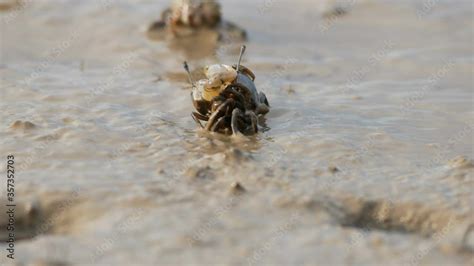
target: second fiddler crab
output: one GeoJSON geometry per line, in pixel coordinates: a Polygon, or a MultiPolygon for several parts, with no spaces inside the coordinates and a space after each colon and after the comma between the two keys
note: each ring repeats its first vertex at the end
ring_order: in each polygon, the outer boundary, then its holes
{"type": "Polygon", "coordinates": [[[192,85],[191,97],[195,110],[192,114],[193,118],[199,126],[209,131],[221,133],[228,135],[235,134],[253,135],[258,132],[258,116],[262,116],[269,112],[269,104],[267,98],[263,92],[258,92],[254,83],[255,77],[251,70],[240,64],[246,47],[242,45],[239,58],[237,65],[232,66],[221,64],[207,66],[204,70],[206,78],[195,83],[191,75],[188,65],[184,61],[184,67],[188,75],[189,80],[192,85]],[[200,121],[207,121],[204,126],[200,121]]]}
{"type": "Polygon", "coordinates": [[[183,37],[192,35],[200,30],[205,29],[213,31],[219,34],[219,39],[230,38],[237,40],[245,40],[246,36],[246,32],[234,24],[223,19],[221,9],[221,5],[215,0],[173,0],[170,7],[164,10],[161,15],[161,19],[150,26],[149,31],[151,33],[164,33],[169,36],[175,38],[183,37]]]}
{"type": "Polygon", "coordinates": [[[164,21],[169,20],[170,24],[175,27],[180,25],[185,26],[195,27],[206,26],[213,27],[217,25],[221,20],[221,8],[219,4],[214,0],[173,0],[171,7],[163,12],[162,17],[164,21]]]}

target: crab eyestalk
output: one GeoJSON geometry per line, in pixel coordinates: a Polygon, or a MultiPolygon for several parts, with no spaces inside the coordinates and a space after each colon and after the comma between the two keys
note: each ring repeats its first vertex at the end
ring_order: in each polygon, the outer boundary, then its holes
{"type": "Polygon", "coordinates": [[[183,65],[188,77],[188,79],[190,83],[193,86],[191,87],[195,87],[195,84],[190,71],[189,68],[189,67],[186,61],[184,61],[183,65]]]}
{"type": "Polygon", "coordinates": [[[237,72],[239,72],[240,67],[242,58],[244,53],[245,53],[246,47],[247,46],[243,45],[242,44],[239,57],[238,62],[236,69],[237,72]]]}

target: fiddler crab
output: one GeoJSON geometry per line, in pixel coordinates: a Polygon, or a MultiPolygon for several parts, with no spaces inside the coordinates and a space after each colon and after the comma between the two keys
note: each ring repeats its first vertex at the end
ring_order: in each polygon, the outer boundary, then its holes
{"type": "Polygon", "coordinates": [[[189,80],[192,85],[191,97],[195,110],[192,114],[193,119],[200,127],[212,132],[222,133],[228,135],[238,135],[242,134],[247,135],[252,135],[258,132],[258,116],[262,116],[269,112],[269,104],[264,92],[258,92],[254,84],[255,76],[251,70],[240,64],[246,47],[242,45],[241,49],[238,64],[232,66],[221,64],[212,65],[205,68],[205,73],[206,79],[202,79],[195,83],[192,78],[189,68],[185,61],[184,67],[188,75],[189,80]],[[204,126],[200,121],[208,121],[204,126]]]}
{"type": "Polygon", "coordinates": [[[153,28],[166,28],[175,35],[179,35],[180,29],[185,28],[215,27],[221,20],[221,6],[214,0],[173,0],[170,7],[163,11],[161,15],[161,20],[151,26],[153,28]]]}
{"type": "Polygon", "coordinates": [[[214,0],[173,0],[171,7],[168,13],[164,13],[164,19],[169,19],[172,26],[181,25],[189,26],[193,27],[208,26],[212,27],[218,24],[221,20],[221,8],[219,4],[214,0]]]}
{"type": "Polygon", "coordinates": [[[236,34],[245,40],[245,32],[233,24],[222,20],[221,5],[215,0],[173,0],[170,7],[163,11],[161,15],[161,20],[155,23],[150,27],[149,31],[159,31],[166,30],[176,37],[188,35],[196,30],[205,28],[209,29],[213,29],[223,34],[236,34]]]}

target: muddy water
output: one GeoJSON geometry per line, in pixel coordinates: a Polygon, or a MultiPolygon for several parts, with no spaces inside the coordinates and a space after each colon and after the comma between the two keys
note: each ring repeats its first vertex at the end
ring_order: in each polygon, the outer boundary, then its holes
{"type": "MultiPolygon", "coordinates": [[[[226,42],[211,56],[192,57],[171,45],[146,38],[147,26],[157,18],[168,1],[29,1],[11,6],[4,0],[1,9],[1,106],[0,145],[3,156],[14,153],[16,170],[17,234],[15,265],[88,264],[232,264],[308,264],[343,265],[383,263],[387,265],[468,265],[472,257],[473,235],[463,236],[472,220],[473,156],[473,64],[472,1],[346,1],[349,12],[342,16],[331,15],[331,3],[308,1],[223,1],[224,17],[248,30],[247,54],[243,63],[255,72],[257,87],[267,94],[272,108],[265,121],[266,130],[250,140],[225,138],[198,131],[190,116],[189,88],[182,76],[181,62],[189,58],[194,68],[217,61],[235,63],[238,45],[226,42]]],[[[2,255],[1,263],[12,264],[11,260],[2,255]]],[[[6,188],[2,188],[2,209],[4,204],[6,188]]],[[[8,222],[2,214],[2,226],[8,222]]],[[[3,254],[7,245],[0,244],[3,254]]]]}

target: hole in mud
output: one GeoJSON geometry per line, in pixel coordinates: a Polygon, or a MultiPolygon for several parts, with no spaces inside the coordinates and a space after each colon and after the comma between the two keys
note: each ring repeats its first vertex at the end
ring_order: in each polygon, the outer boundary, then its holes
{"type": "Polygon", "coordinates": [[[40,215],[38,207],[36,205],[28,203],[29,204],[18,204],[14,207],[5,206],[2,212],[6,215],[2,215],[0,222],[1,233],[0,240],[3,241],[9,241],[12,236],[10,233],[14,233],[15,241],[23,240],[33,238],[36,234],[36,224],[40,219],[40,215]]]}
{"type": "Polygon", "coordinates": [[[8,241],[11,237],[10,233],[12,228],[14,228],[15,241],[19,241],[31,239],[39,235],[50,234],[55,232],[62,219],[63,216],[69,212],[76,203],[77,193],[75,192],[65,197],[61,198],[57,198],[40,203],[36,201],[32,202],[27,202],[17,203],[15,207],[2,206],[2,213],[7,215],[0,215],[0,241],[8,241]]]}
{"type": "Polygon", "coordinates": [[[377,200],[347,199],[341,201],[342,203],[335,204],[327,210],[337,219],[342,226],[347,227],[352,227],[368,231],[374,230],[391,231],[401,233],[415,233],[421,236],[429,237],[437,232],[442,231],[456,223],[459,217],[447,210],[433,210],[419,204],[413,203],[394,203],[389,201],[377,200]]]}
{"type": "Polygon", "coordinates": [[[341,221],[341,225],[348,227],[353,227],[361,229],[365,231],[373,230],[394,231],[400,233],[409,233],[413,231],[402,223],[398,223],[391,218],[386,212],[389,211],[385,208],[381,208],[380,203],[371,201],[364,203],[361,209],[354,213],[349,214],[341,221]]]}

